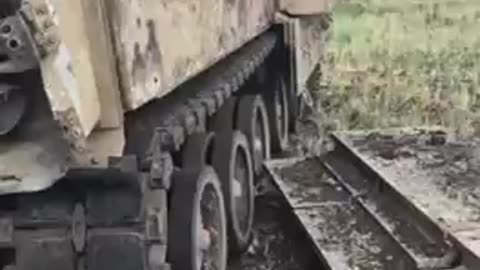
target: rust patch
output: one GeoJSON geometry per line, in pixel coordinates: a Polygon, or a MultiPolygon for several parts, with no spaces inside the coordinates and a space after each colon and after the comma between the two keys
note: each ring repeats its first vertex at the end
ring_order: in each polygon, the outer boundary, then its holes
{"type": "Polygon", "coordinates": [[[154,61],[155,59],[154,63],[161,63],[161,59],[162,57],[160,51],[160,47],[157,42],[157,40],[155,36],[155,26],[154,21],[150,19],[150,20],[147,21],[147,26],[149,34],[148,33],[149,37],[147,45],[147,52],[152,54],[154,61]]]}
{"type": "MultiPolygon", "coordinates": [[[[154,21],[150,19],[146,23],[148,34],[148,41],[144,50],[142,51],[139,44],[135,42],[134,49],[134,59],[132,65],[132,69],[131,73],[133,86],[144,82],[148,79],[147,77],[150,72],[148,69],[154,67],[159,69],[158,73],[163,76],[162,63],[162,59],[163,57],[157,40],[155,34],[155,26],[154,21]]],[[[153,78],[155,85],[163,81],[162,78],[155,77],[153,78]]]]}
{"type": "Polygon", "coordinates": [[[189,9],[191,13],[196,13],[197,11],[197,7],[195,3],[191,3],[189,6],[189,9]]]}
{"type": "Polygon", "coordinates": [[[75,116],[75,111],[71,108],[64,111],[59,111],[55,112],[55,119],[59,127],[61,127],[63,132],[62,133],[64,138],[68,143],[71,150],[70,154],[67,158],[68,162],[75,161],[82,163],[82,158],[86,152],[86,142],[84,134],[80,128],[80,124],[78,120],[75,116]]]}
{"type": "Polygon", "coordinates": [[[227,38],[225,33],[221,33],[218,38],[218,45],[220,49],[222,49],[226,48],[227,42],[227,38]]]}
{"type": "Polygon", "coordinates": [[[230,8],[231,8],[237,4],[235,3],[239,1],[237,0],[226,0],[227,7],[230,8]]]}
{"type": "Polygon", "coordinates": [[[197,74],[228,54],[237,49],[269,26],[271,21],[265,18],[263,11],[273,5],[274,0],[208,0],[202,1],[182,0],[161,0],[151,1],[134,0],[130,1],[113,1],[110,5],[122,14],[109,16],[117,55],[125,106],[127,111],[138,108],[153,98],[159,98],[174,90],[176,86],[197,74]],[[141,18],[141,29],[138,28],[138,18],[141,18]],[[256,11],[252,13],[250,7],[254,7],[256,11]]]}
{"type": "Polygon", "coordinates": [[[132,66],[132,75],[131,73],[132,79],[132,84],[135,85],[137,84],[137,80],[142,81],[143,81],[144,77],[144,72],[146,69],[146,65],[145,60],[142,54],[140,48],[140,46],[137,41],[134,46],[134,55],[135,55],[132,66]]]}

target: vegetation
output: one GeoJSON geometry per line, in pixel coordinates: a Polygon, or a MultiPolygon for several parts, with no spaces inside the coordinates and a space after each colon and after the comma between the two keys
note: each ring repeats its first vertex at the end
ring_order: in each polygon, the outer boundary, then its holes
{"type": "Polygon", "coordinates": [[[316,118],[327,130],[338,129],[365,129],[387,127],[427,125],[442,125],[453,129],[461,134],[473,134],[480,135],[480,33],[480,0],[343,0],[335,7],[332,14],[333,22],[330,35],[329,48],[324,57],[319,79],[313,82],[312,93],[316,101],[316,118]]]}

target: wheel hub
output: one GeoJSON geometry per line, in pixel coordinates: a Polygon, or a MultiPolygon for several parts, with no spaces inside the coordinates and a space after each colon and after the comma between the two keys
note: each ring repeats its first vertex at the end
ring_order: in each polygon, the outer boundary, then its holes
{"type": "Polygon", "coordinates": [[[277,121],[278,119],[279,123],[281,123],[283,118],[283,108],[282,99],[279,92],[277,91],[275,94],[275,108],[277,117],[277,121]]]}
{"type": "Polygon", "coordinates": [[[212,238],[211,233],[208,229],[204,228],[201,228],[199,234],[200,241],[199,242],[199,249],[203,251],[207,251],[211,245],[212,243],[212,238]]]}
{"type": "Polygon", "coordinates": [[[260,137],[256,137],[254,143],[254,149],[256,153],[261,153],[263,157],[263,146],[262,139],[260,137]]]}
{"type": "Polygon", "coordinates": [[[255,134],[253,142],[253,148],[254,154],[260,156],[262,161],[266,157],[265,144],[264,146],[265,137],[265,133],[263,129],[262,128],[262,119],[258,116],[257,116],[255,124],[255,128],[254,133],[255,134]]]}
{"type": "Polygon", "coordinates": [[[275,107],[277,123],[278,127],[278,131],[282,137],[285,136],[285,132],[286,125],[289,123],[285,123],[286,119],[285,112],[285,101],[283,98],[283,94],[280,90],[275,92],[275,107]]]}
{"type": "Polygon", "coordinates": [[[221,223],[218,222],[220,213],[218,197],[207,187],[204,191],[202,198],[200,210],[198,213],[197,224],[197,248],[199,252],[197,254],[197,269],[218,269],[218,265],[220,265],[219,257],[222,247],[222,242],[217,238],[221,235],[218,232],[223,229],[221,223]]]}
{"type": "Polygon", "coordinates": [[[235,198],[238,199],[242,197],[242,192],[243,194],[242,187],[242,181],[236,178],[235,177],[233,182],[232,189],[232,193],[235,198]]]}
{"type": "Polygon", "coordinates": [[[249,209],[250,205],[249,204],[248,192],[246,192],[249,184],[248,179],[247,163],[245,155],[239,150],[234,160],[235,164],[235,168],[233,186],[233,192],[235,203],[235,210],[239,218],[239,224],[242,231],[245,231],[248,223],[249,209]]]}
{"type": "Polygon", "coordinates": [[[197,248],[199,252],[197,254],[197,268],[195,269],[204,269],[206,265],[211,264],[211,260],[208,255],[209,251],[213,245],[212,236],[211,232],[206,228],[203,226],[205,226],[201,220],[201,224],[198,225],[197,230],[198,239],[197,240],[197,248]]]}

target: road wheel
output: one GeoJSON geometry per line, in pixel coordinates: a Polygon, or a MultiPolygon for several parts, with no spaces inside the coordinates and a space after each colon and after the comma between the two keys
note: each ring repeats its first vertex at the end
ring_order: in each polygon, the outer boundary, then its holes
{"type": "Polygon", "coordinates": [[[260,95],[248,95],[241,97],[238,103],[238,111],[236,121],[238,129],[244,133],[247,137],[249,142],[252,159],[252,163],[254,166],[254,170],[257,176],[259,174],[262,168],[263,161],[270,159],[270,132],[268,124],[268,118],[266,108],[263,99],[260,95]]]}
{"type": "Polygon", "coordinates": [[[213,153],[213,165],[218,173],[226,203],[228,225],[228,236],[229,248],[232,255],[238,255],[245,251],[248,247],[251,238],[254,213],[254,201],[253,168],[247,139],[245,135],[239,131],[229,131],[227,130],[216,134],[216,138],[213,153]]]}
{"type": "Polygon", "coordinates": [[[195,133],[189,136],[186,142],[183,147],[182,152],[182,166],[183,170],[189,170],[198,169],[204,166],[211,165],[211,161],[212,153],[214,138],[215,137],[213,132],[206,133],[200,132],[202,133],[195,133]]]}
{"type": "Polygon", "coordinates": [[[293,133],[297,133],[297,120],[300,114],[300,99],[299,97],[291,85],[288,85],[288,96],[289,120],[288,131],[292,132],[293,133]]]}
{"type": "Polygon", "coordinates": [[[217,132],[221,130],[232,130],[235,128],[234,125],[235,112],[236,108],[237,98],[235,97],[231,97],[224,103],[217,113],[213,116],[209,125],[209,130],[217,132]]]}
{"type": "Polygon", "coordinates": [[[278,76],[274,79],[273,85],[273,89],[265,92],[265,99],[269,120],[270,131],[271,137],[271,147],[272,151],[277,152],[281,152],[286,149],[288,141],[289,121],[288,96],[285,80],[282,77],[278,76]]]}
{"type": "Polygon", "coordinates": [[[169,212],[169,220],[168,259],[171,264],[173,269],[190,270],[215,269],[226,270],[227,258],[226,221],[224,201],[219,181],[217,175],[212,167],[204,167],[195,171],[191,170],[182,172],[175,175],[173,188],[171,192],[171,202],[169,212]]]}

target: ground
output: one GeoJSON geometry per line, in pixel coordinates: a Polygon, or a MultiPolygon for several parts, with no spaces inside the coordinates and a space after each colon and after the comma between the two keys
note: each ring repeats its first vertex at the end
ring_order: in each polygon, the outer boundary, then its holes
{"type": "Polygon", "coordinates": [[[333,22],[330,31],[329,48],[324,57],[318,78],[312,81],[311,88],[313,96],[317,99],[315,118],[326,131],[342,129],[365,129],[387,127],[427,125],[441,125],[449,127],[462,134],[480,134],[480,92],[479,88],[480,38],[477,31],[480,24],[480,0],[431,0],[427,1],[411,0],[343,0],[335,7],[332,14],[333,22]]]}
{"type": "Polygon", "coordinates": [[[279,193],[274,192],[270,194],[265,194],[257,198],[256,203],[256,213],[252,243],[247,252],[239,258],[231,258],[229,265],[228,270],[293,270],[310,269],[315,264],[318,269],[318,264],[316,255],[308,244],[307,236],[304,231],[299,231],[300,227],[291,220],[295,218],[283,198],[279,193]]]}

